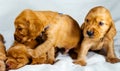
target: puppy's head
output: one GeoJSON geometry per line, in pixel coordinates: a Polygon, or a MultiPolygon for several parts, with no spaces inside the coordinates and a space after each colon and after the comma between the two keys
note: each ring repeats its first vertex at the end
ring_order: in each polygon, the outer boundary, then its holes
{"type": "Polygon", "coordinates": [[[14,34],[15,40],[23,43],[27,41],[30,41],[35,39],[40,33],[42,29],[43,25],[42,26],[41,22],[36,15],[32,10],[25,10],[16,18],[15,23],[15,33],[14,34]]]}
{"type": "Polygon", "coordinates": [[[21,67],[28,63],[28,57],[26,51],[27,53],[26,49],[27,51],[27,47],[21,44],[16,44],[10,48],[7,52],[7,60],[6,61],[7,69],[16,69],[21,67]]]}
{"type": "Polygon", "coordinates": [[[85,19],[85,21],[82,26],[81,29],[82,27],[84,37],[95,39],[99,39],[104,37],[104,36],[108,34],[109,30],[110,32],[111,34],[111,32],[113,33],[117,33],[115,32],[110,31],[112,28],[115,30],[113,31],[116,31],[114,26],[112,18],[109,11],[105,8],[101,6],[97,6],[99,7],[96,7],[90,10],[85,19]]]}

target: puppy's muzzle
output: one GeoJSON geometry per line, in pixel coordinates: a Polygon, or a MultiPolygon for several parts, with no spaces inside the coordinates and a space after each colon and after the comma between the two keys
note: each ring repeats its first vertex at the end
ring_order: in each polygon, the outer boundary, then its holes
{"type": "Polygon", "coordinates": [[[92,31],[87,31],[87,35],[90,37],[94,35],[94,32],[92,31]]]}

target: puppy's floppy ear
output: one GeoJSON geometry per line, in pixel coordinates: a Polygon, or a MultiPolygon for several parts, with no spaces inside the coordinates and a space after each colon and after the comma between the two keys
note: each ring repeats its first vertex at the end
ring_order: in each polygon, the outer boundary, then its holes
{"type": "Polygon", "coordinates": [[[44,27],[42,22],[41,21],[35,13],[35,11],[30,10],[27,17],[27,20],[29,24],[29,34],[31,37],[31,38],[35,39],[35,37],[36,37],[42,32],[43,28],[44,27]]]}
{"type": "Polygon", "coordinates": [[[25,25],[27,25],[29,33],[30,38],[34,39],[35,37],[39,35],[43,28],[43,25],[40,20],[36,14],[36,12],[29,9],[25,9],[27,10],[22,11],[18,17],[16,18],[15,22],[16,26],[19,22],[19,25],[21,23],[25,25]]]}
{"type": "Polygon", "coordinates": [[[41,35],[39,34],[43,31],[43,27],[44,29],[42,22],[41,24],[40,20],[36,19],[32,19],[34,20],[30,20],[29,23],[30,23],[29,26],[29,32],[31,37],[33,37],[33,39],[37,37],[39,35],[41,35]]]}
{"type": "Polygon", "coordinates": [[[84,22],[81,26],[81,30],[84,30],[85,26],[85,24],[84,22]]]}
{"type": "Polygon", "coordinates": [[[113,39],[116,34],[116,32],[117,32],[113,21],[112,20],[111,25],[107,33],[106,34],[106,35],[108,38],[109,39],[113,38],[111,39],[113,39]]]}

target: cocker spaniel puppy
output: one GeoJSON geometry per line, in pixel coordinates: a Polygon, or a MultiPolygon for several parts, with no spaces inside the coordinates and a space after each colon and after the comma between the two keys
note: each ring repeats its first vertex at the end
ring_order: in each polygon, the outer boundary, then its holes
{"type": "Polygon", "coordinates": [[[37,58],[33,58],[30,56],[29,56],[27,51],[28,49],[32,49],[36,47],[42,43],[40,42],[44,42],[43,41],[41,38],[43,37],[37,37],[37,39],[36,40],[28,41],[30,42],[21,43],[17,41],[17,40],[16,38],[13,44],[7,51],[7,61],[6,59],[7,70],[13,69],[17,69],[24,66],[24,65],[29,64],[37,64],[50,63],[50,57],[48,57],[48,53],[45,53],[40,56],[37,58]]]}
{"type": "Polygon", "coordinates": [[[106,53],[106,61],[113,63],[119,62],[120,60],[120,59],[117,58],[114,51],[114,38],[116,34],[116,31],[115,26],[109,11],[105,8],[101,6],[97,6],[99,7],[96,7],[90,10],[85,19],[85,21],[82,25],[81,27],[83,35],[83,38],[80,48],[78,55],[77,60],[74,61],[75,64],[86,65],[86,61],[85,60],[88,50],[104,50],[106,53]]]}
{"type": "Polygon", "coordinates": [[[67,15],[56,13],[58,12],[46,11],[33,11],[28,9],[26,10],[25,10],[16,18],[15,23],[15,31],[14,35],[15,39],[15,42],[12,47],[9,48],[7,52],[8,58],[6,62],[8,68],[13,69],[18,68],[24,66],[24,65],[29,63],[33,64],[48,63],[53,64],[55,59],[55,47],[65,48],[67,53],[68,50],[77,46],[80,40],[80,28],[78,24],[74,19],[67,15]],[[17,45],[16,43],[17,41],[17,45]]]}
{"type": "Polygon", "coordinates": [[[27,56],[27,49],[28,47],[24,45],[17,42],[14,42],[12,46],[7,50],[7,60],[6,61],[7,69],[15,69],[23,66],[29,62],[29,58],[28,60],[29,56],[28,54],[27,56]]]}
{"type": "Polygon", "coordinates": [[[4,39],[2,35],[0,33],[0,71],[5,71],[6,70],[6,66],[5,62],[6,58],[6,52],[4,44],[4,39]]]}

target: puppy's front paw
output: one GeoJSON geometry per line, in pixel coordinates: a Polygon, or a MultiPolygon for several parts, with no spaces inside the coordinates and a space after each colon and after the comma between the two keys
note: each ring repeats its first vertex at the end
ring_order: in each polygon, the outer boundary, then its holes
{"type": "Polygon", "coordinates": [[[77,64],[78,64],[82,66],[85,66],[86,64],[85,60],[76,60],[72,63],[77,64]]]}
{"type": "Polygon", "coordinates": [[[5,71],[5,67],[6,69],[4,61],[0,60],[0,71],[5,71]]]}
{"type": "Polygon", "coordinates": [[[34,58],[37,58],[38,57],[35,51],[36,50],[30,49],[27,50],[28,54],[29,55],[34,58]]]}
{"type": "Polygon", "coordinates": [[[115,63],[120,62],[120,59],[116,58],[112,58],[108,57],[107,59],[106,57],[106,61],[111,63],[115,63]]]}

